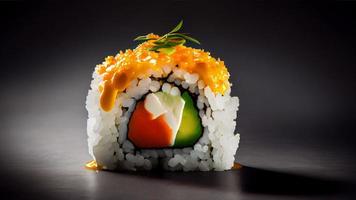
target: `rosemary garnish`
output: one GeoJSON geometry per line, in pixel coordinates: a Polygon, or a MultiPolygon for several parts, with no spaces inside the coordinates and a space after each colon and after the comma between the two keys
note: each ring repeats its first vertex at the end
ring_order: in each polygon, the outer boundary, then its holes
{"type": "Polygon", "coordinates": [[[150,40],[156,40],[152,43],[155,45],[148,50],[158,52],[163,52],[169,54],[170,54],[174,53],[175,49],[174,47],[178,45],[182,45],[186,43],[188,41],[198,44],[200,44],[201,43],[197,40],[191,37],[186,33],[176,33],[182,28],[183,22],[183,20],[179,22],[179,23],[173,30],[157,39],[151,38],[150,39],[148,35],[140,36],[139,36],[133,40],[143,42],[150,40]]]}

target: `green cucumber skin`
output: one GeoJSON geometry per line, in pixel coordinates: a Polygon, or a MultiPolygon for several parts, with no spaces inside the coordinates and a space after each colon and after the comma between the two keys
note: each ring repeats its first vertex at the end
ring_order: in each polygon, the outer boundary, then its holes
{"type": "Polygon", "coordinates": [[[202,135],[202,128],[201,121],[199,115],[198,109],[194,106],[194,103],[192,98],[186,90],[184,93],[183,91],[182,97],[185,101],[185,105],[183,111],[182,121],[176,137],[175,142],[173,147],[180,147],[178,148],[186,147],[190,147],[194,145],[202,135]]]}

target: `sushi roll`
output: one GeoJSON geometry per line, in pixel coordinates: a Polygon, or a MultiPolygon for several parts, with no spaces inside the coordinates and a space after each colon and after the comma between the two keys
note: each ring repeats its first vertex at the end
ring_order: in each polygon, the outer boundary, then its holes
{"type": "Polygon", "coordinates": [[[140,36],[134,39],[141,43],[133,50],[120,51],[117,55],[106,57],[104,61],[95,68],[86,101],[86,108],[88,112],[87,128],[89,152],[93,159],[86,167],[92,169],[121,170],[143,170],[160,169],[174,171],[191,171],[228,170],[233,167],[236,153],[239,143],[239,134],[235,132],[236,121],[239,99],[230,95],[232,85],[229,81],[229,73],[223,61],[212,57],[209,52],[199,49],[192,48],[185,45],[188,41],[199,45],[199,41],[185,34],[178,33],[182,26],[182,20],[173,30],[162,36],[151,34],[140,36]]]}

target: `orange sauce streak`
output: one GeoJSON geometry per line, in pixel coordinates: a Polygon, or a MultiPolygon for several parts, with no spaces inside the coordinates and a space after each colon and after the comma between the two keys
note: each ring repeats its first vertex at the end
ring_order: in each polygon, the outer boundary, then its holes
{"type": "Polygon", "coordinates": [[[242,168],[242,164],[241,166],[240,164],[235,162],[232,168],[234,170],[241,169],[242,168]]]}
{"type": "MultiPolygon", "coordinates": [[[[167,53],[150,51],[148,49],[153,46],[154,39],[141,44],[133,50],[127,50],[119,53],[115,56],[108,56],[102,64],[96,66],[97,73],[101,75],[103,80],[99,87],[99,91],[101,92],[100,102],[101,108],[105,111],[110,111],[115,103],[116,96],[127,88],[131,81],[139,77],[148,77],[151,71],[155,71],[164,74],[163,67],[178,68],[182,69],[190,73],[196,73],[199,75],[199,79],[204,81],[205,84],[209,86],[214,93],[219,93],[223,94],[229,86],[229,73],[223,62],[219,59],[217,60],[211,56],[209,52],[180,45],[175,47],[175,52],[170,55],[165,54],[167,53]]],[[[150,34],[149,37],[155,39],[159,38],[159,35],[150,34]]]]}
{"type": "Polygon", "coordinates": [[[128,138],[139,148],[158,148],[167,147],[171,146],[172,136],[172,131],[170,127],[166,123],[162,115],[155,119],[152,119],[152,115],[145,109],[143,100],[137,104],[136,108],[131,117],[129,124],[128,138]]]}
{"type": "Polygon", "coordinates": [[[85,168],[91,170],[101,170],[102,168],[103,167],[98,164],[97,163],[95,160],[91,160],[93,161],[88,161],[90,162],[86,163],[85,168]]]}

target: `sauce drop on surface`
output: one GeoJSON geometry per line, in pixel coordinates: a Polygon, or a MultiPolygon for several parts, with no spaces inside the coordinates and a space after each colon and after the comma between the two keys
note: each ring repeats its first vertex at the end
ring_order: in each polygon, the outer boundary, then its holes
{"type": "Polygon", "coordinates": [[[99,166],[95,160],[91,160],[93,161],[88,161],[90,162],[86,163],[85,168],[91,170],[101,170],[102,168],[100,165],[99,166]]]}
{"type": "MultiPolygon", "coordinates": [[[[100,101],[101,108],[105,111],[110,111],[114,105],[116,97],[119,93],[124,91],[129,85],[131,81],[139,77],[148,77],[153,71],[161,74],[166,75],[163,69],[165,67],[182,69],[190,73],[196,73],[199,75],[199,79],[204,81],[205,84],[209,86],[214,93],[219,93],[223,94],[229,86],[229,73],[223,61],[219,59],[217,60],[210,55],[210,53],[199,49],[196,49],[182,45],[175,46],[175,52],[170,55],[160,52],[149,51],[148,49],[153,46],[154,40],[150,40],[141,44],[135,50],[127,50],[124,52],[120,51],[120,53],[115,56],[108,56],[102,64],[97,65],[96,71],[103,79],[99,87],[99,91],[101,92],[100,101]]],[[[160,37],[156,35],[150,34],[150,37],[156,39],[160,37]]]]}
{"type": "Polygon", "coordinates": [[[238,163],[234,162],[232,169],[235,170],[243,168],[241,167],[243,166],[238,163]]]}

